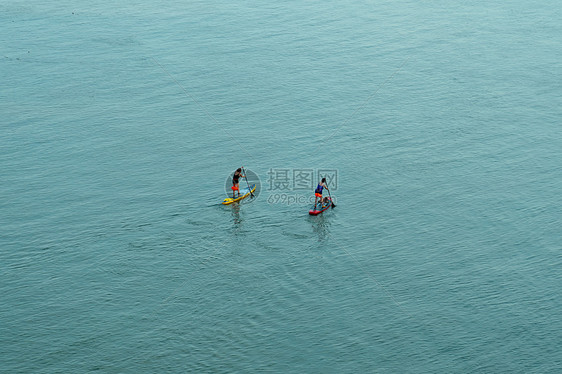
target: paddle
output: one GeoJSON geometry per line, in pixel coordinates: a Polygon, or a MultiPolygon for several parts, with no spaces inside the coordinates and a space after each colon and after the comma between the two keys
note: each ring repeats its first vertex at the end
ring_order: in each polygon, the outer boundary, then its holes
{"type": "Polygon", "coordinates": [[[248,186],[248,190],[249,190],[252,197],[255,197],[251,190],[249,183],[247,179],[246,172],[246,171],[242,166],[242,170],[244,173],[244,177],[246,181],[248,186]]]}
{"type": "Polygon", "coordinates": [[[335,203],[334,202],[331,197],[330,191],[326,186],[326,188],[328,191],[330,199],[332,202],[331,209],[332,207],[332,209],[336,207],[335,203]]]}

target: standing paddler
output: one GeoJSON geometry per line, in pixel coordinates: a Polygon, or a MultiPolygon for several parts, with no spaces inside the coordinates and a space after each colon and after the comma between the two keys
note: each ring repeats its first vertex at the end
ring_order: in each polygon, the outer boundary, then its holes
{"type": "Polygon", "coordinates": [[[322,178],[321,182],[318,184],[315,190],[315,202],[314,206],[315,208],[318,202],[320,203],[320,208],[322,207],[322,203],[323,201],[322,197],[323,189],[326,188],[327,190],[327,185],[326,178],[322,178]]]}
{"type": "Polygon", "coordinates": [[[234,173],[232,179],[233,186],[231,188],[233,192],[233,198],[234,200],[235,196],[236,191],[239,197],[240,196],[239,189],[239,178],[241,177],[245,177],[245,175],[242,175],[242,168],[238,168],[234,173]]]}

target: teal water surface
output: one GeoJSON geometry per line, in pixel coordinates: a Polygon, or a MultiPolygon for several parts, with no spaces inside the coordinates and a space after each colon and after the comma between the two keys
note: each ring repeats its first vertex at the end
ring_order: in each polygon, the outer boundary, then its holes
{"type": "Polygon", "coordinates": [[[558,373],[562,371],[562,244],[560,227],[562,222],[562,6],[557,1],[468,2],[362,1],[255,3],[185,1],[116,3],[101,0],[88,2],[9,1],[0,4],[0,166],[0,366],[6,373],[142,373],[169,372],[210,373],[558,373]],[[337,169],[338,184],[331,189],[338,206],[314,218],[307,214],[313,190],[273,190],[270,170],[337,169]],[[223,207],[228,175],[243,164],[262,180],[258,198],[223,207]]]}

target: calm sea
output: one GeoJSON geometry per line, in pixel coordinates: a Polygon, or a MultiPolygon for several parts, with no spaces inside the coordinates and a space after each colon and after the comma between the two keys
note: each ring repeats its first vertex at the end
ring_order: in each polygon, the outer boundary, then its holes
{"type": "Polygon", "coordinates": [[[9,1],[0,2],[0,368],[4,373],[562,373],[562,6],[559,1],[332,1],[242,2],[220,1],[114,2],[106,1],[9,1]],[[253,182],[260,182],[259,195],[230,206],[221,205],[231,172],[244,165],[253,182]],[[307,215],[319,173],[327,176],[337,206],[316,217],[307,215]]]}

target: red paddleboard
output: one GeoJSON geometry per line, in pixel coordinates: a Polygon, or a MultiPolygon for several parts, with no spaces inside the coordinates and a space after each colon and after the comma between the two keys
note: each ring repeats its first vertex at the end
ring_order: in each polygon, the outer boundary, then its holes
{"type": "Polygon", "coordinates": [[[332,206],[332,202],[330,198],[328,196],[328,203],[324,205],[319,209],[318,208],[318,203],[313,209],[309,210],[309,214],[312,215],[317,215],[321,213],[326,210],[332,206]]]}

